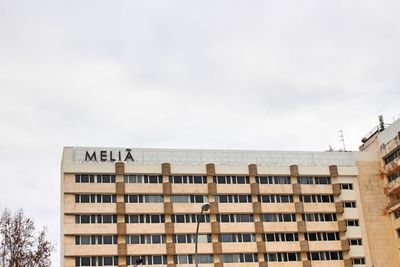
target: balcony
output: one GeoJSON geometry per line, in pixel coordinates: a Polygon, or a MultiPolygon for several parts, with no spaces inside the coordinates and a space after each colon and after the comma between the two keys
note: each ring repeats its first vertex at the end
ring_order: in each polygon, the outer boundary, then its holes
{"type": "Polygon", "coordinates": [[[389,213],[400,208],[400,199],[395,199],[397,200],[392,200],[388,205],[388,209],[389,213]]]}
{"type": "Polygon", "coordinates": [[[330,222],[308,222],[306,223],[307,231],[310,232],[321,232],[334,231],[338,231],[338,223],[337,221],[334,221],[330,222]]]}
{"type": "Polygon", "coordinates": [[[103,235],[117,234],[117,224],[65,224],[64,227],[64,235],[88,235],[92,234],[99,235],[105,234],[103,235]]]}
{"type": "Polygon", "coordinates": [[[155,255],[159,255],[166,254],[166,244],[127,244],[127,254],[130,255],[139,255],[139,256],[144,254],[143,252],[147,253],[145,254],[155,255]]]}
{"type": "Polygon", "coordinates": [[[297,222],[264,222],[263,225],[264,232],[268,233],[269,232],[273,233],[274,232],[296,232],[298,231],[297,222]]]}
{"type": "MultiPolygon", "coordinates": [[[[176,254],[194,254],[195,250],[195,244],[193,243],[175,243],[175,246],[176,254]]],[[[213,248],[212,243],[203,243],[199,242],[198,245],[198,250],[199,254],[212,254],[213,252],[213,248]]]]}
{"type": "Polygon", "coordinates": [[[234,242],[231,242],[227,243],[221,243],[222,251],[222,253],[228,254],[233,253],[257,253],[257,246],[255,242],[242,242],[238,243],[234,242]]]}
{"type": "Polygon", "coordinates": [[[250,184],[217,184],[217,190],[218,194],[251,194],[251,188],[250,184]]]}
{"type": "Polygon", "coordinates": [[[164,212],[164,204],[162,203],[126,203],[125,205],[126,213],[129,214],[163,214],[164,212]]]}
{"type": "Polygon", "coordinates": [[[117,249],[117,245],[70,245],[64,247],[64,255],[67,256],[89,256],[87,255],[94,256],[113,256],[118,254],[117,249]]]}
{"type": "Polygon", "coordinates": [[[278,252],[287,251],[296,252],[300,252],[300,242],[296,241],[291,241],[286,242],[265,242],[266,250],[267,251],[270,253],[271,252],[278,252]]]}
{"type": "Polygon", "coordinates": [[[262,203],[261,206],[262,212],[265,213],[271,213],[275,212],[276,213],[295,213],[295,204],[293,203],[262,203]]]}
{"type": "Polygon", "coordinates": [[[239,223],[220,223],[220,229],[221,233],[232,233],[236,232],[247,233],[254,233],[255,231],[255,226],[253,222],[241,222],[239,223]]]}
{"type": "Polygon", "coordinates": [[[332,213],[336,213],[335,203],[303,203],[304,207],[304,213],[325,213],[329,212],[332,213]]]}
{"type": "Polygon", "coordinates": [[[333,189],[331,184],[320,184],[316,185],[312,184],[302,184],[301,186],[301,190],[302,194],[333,194],[333,189]]]}
{"type": "Polygon", "coordinates": [[[67,214],[91,214],[95,213],[100,214],[98,213],[105,214],[111,214],[116,213],[116,203],[65,203],[64,206],[64,213],[67,214]]]}
{"type": "Polygon", "coordinates": [[[338,241],[309,241],[309,250],[312,251],[336,251],[334,250],[341,251],[342,249],[341,242],[340,240],[338,241]]]}
{"type": "Polygon", "coordinates": [[[291,194],[293,193],[292,184],[259,184],[259,193],[262,194],[291,194]]]}

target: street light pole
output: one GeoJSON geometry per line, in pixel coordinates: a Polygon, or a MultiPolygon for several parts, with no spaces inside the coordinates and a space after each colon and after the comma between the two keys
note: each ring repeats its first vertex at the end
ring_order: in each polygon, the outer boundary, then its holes
{"type": "Polygon", "coordinates": [[[200,216],[202,216],[204,211],[208,211],[210,208],[210,204],[206,203],[207,204],[202,205],[201,209],[201,213],[198,215],[197,216],[197,223],[195,239],[195,266],[198,267],[198,236],[200,221],[200,216]]]}

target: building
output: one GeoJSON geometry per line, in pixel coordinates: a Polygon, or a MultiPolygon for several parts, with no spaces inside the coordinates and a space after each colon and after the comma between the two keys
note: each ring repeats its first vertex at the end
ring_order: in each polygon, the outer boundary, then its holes
{"type": "MultiPolygon", "coordinates": [[[[361,151],[372,151],[378,153],[380,160],[380,168],[379,179],[375,182],[380,191],[384,191],[384,195],[379,200],[379,205],[386,216],[390,218],[392,223],[386,231],[388,235],[393,236],[396,241],[396,249],[400,247],[400,163],[400,119],[396,120],[392,125],[385,125],[381,116],[380,118],[380,125],[372,129],[362,140],[363,144],[359,147],[361,151]]],[[[379,228],[379,222],[375,222],[375,228],[379,228]]],[[[398,256],[399,250],[397,249],[396,253],[394,257],[398,256]]]]}
{"type": "MultiPolygon", "coordinates": [[[[63,152],[61,182],[61,225],[62,231],[61,266],[134,266],[137,259],[142,259],[145,265],[175,267],[194,266],[196,221],[200,220],[198,251],[200,266],[270,266],[292,267],[309,266],[375,266],[396,267],[400,266],[397,244],[398,240],[393,229],[394,217],[386,212],[388,194],[397,194],[396,189],[383,190],[385,183],[381,176],[382,158],[376,151],[346,152],[296,152],[262,151],[116,148],[65,147],[63,152]],[[198,216],[204,203],[210,203],[211,207],[203,216],[198,216]]],[[[391,208],[400,206],[399,201],[393,201],[391,208]]]]}

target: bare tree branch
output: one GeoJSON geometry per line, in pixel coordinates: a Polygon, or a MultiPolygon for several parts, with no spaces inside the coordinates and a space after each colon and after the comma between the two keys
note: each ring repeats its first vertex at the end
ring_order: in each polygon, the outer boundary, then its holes
{"type": "Polygon", "coordinates": [[[0,264],[4,267],[47,267],[51,265],[50,257],[54,249],[53,244],[46,239],[46,227],[37,233],[34,223],[30,218],[25,217],[22,209],[18,210],[13,216],[7,208],[2,213],[0,219],[0,264]]]}

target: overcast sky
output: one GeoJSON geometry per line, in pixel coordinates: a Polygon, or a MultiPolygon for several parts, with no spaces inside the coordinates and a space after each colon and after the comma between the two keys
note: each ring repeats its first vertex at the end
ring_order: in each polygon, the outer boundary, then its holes
{"type": "MultiPolygon", "coordinates": [[[[7,207],[14,210],[21,207],[40,225],[48,225],[50,239],[59,245],[59,194],[60,164],[63,146],[98,146],[291,150],[327,150],[329,145],[336,149],[341,147],[337,131],[343,129],[347,149],[357,150],[362,137],[378,123],[378,114],[384,114],[387,123],[399,116],[400,84],[400,1],[318,1],[205,1],[131,1],[34,1],[0,0],[0,209],[7,207]]],[[[59,266],[59,248],[54,257],[53,266],[59,266]]]]}

